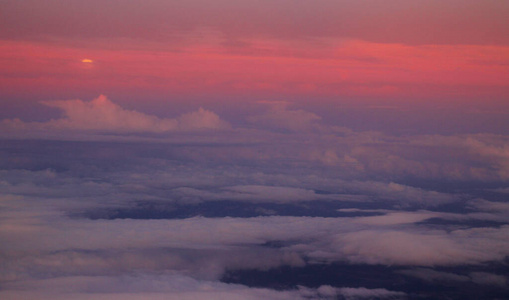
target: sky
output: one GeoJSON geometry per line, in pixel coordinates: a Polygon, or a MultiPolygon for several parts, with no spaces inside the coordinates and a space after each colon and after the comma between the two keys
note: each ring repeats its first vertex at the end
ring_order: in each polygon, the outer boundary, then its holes
{"type": "Polygon", "coordinates": [[[502,299],[509,296],[509,55],[509,3],[505,1],[436,0],[236,1],[227,0],[19,1],[3,0],[0,7],[0,299],[10,299],[502,299]]]}
{"type": "MultiPolygon", "coordinates": [[[[468,116],[476,125],[464,130],[471,131],[492,119],[494,114],[486,113],[507,110],[509,45],[507,34],[509,5],[504,1],[413,1],[390,0],[382,4],[378,1],[232,1],[129,1],[2,1],[0,40],[2,118],[18,117],[29,120],[40,120],[58,116],[58,112],[40,105],[40,101],[78,99],[90,100],[104,94],[129,108],[144,111],[161,117],[194,109],[197,105],[212,108],[230,118],[259,109],[258,101],[288,101],[324,115],[330,106],[337,110],[346,110],[357,117],[377,121],[373,126],[393,131],[402,124],[394,124],[393,117],[375,112],[376,118],[368,117],[368,111],[396,108],[424,111],[430,115],[445,118],[444,110],[457,119],[456,110],[467,110],[467,116],[481,110],[485,116],[468,116]]],[[[452,121],[444,127],[455,132],[469,126],[452,121]]],[[[344,125],[367,129],[347,116],[342,116],[344,125]]],[[[499,115],[494,117],[499,123],[508,118],[499,115]]],[[[422,130],[426,125],[421,121],[414,125],[422,130]]],[[[485,125],[484,130],[495,130],[496,126],[485,125]]],[[[329,122],[334,118],[332,114],[325,116],[329,122]]]]}

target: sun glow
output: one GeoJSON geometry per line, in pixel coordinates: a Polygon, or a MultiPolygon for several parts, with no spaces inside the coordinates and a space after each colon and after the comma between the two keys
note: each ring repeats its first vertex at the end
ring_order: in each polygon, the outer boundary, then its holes
{"type": "Polygon", "coordinates": [[[93,60],[89,59],[84,59],[80,62],[87,63],[93,63],[93,60]]]}

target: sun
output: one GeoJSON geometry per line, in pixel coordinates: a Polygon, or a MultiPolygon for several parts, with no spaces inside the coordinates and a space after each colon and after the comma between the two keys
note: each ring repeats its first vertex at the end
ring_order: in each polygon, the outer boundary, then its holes
{"type": "Polygon", "coordinates": [[[89,59],[82,59],[82,61],[80,62],[85,63],[93,63],[93,60],[89,59]]]}

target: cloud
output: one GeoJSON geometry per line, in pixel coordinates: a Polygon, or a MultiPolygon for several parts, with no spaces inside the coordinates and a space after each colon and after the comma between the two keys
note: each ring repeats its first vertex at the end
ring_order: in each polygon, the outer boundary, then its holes
{"type": "Polygon", "coordinates": [[[265,185],[243,185],[218,187],[214,189],[203,189],[191,187],[191,183],[186,187],[180,187],[172,190],[171,192],[177,199],[193,199],[196,201],[208,201],[231,200],[238,201],[278,203],[290,203],[319,200],[354,201],[362,201],[369,202],[373,201],[382,202],[405,207],[433,207],[458,201],[458,197],[449,194],[426,190],[394,183],[375,182],[345,181],[337,180],[336,184],[340,185],[335,193],[331,192],[324,194],[317,193],[314,189],[319,190],[318,184],[307,189],[290,186],[277,186],[275,181],[273,186],[265,185]]]}
{"type": "Polygon", "coordinates": [[[377,289],[370,289],[362,287],[358,288],[354,288],[346,287],[340,288],[334,287],[327,285],[323,285],[315,289],[311,289],[303,287],[300,287],[301,293],[306,297],[314,299],[343,299],[347,300],[376,299],[406,299],[406,293],[379,288],[377,289]]]}
{"type": "Polygon", "coordinates": [[[293,201],[307,201],[316,199],[321,197],[314,192],[315,191],[289,187],[271,186],[263,186],[250,185],[246,186],[235,186],[226,188],[226,190],[245,196],[265,200],[278,202],[293,201]]]}
{"type": "Polygon", "coordinates": [[[467,263],[476,264],[486,261],[501,261],[508,253],[509,243],[502,238],[509,232],[509,226],[503,226],[499,228],[476,228],[460,230],[455,230],[448,232],[438,230],[400,229],[396,230],[392,228],[359,230],[335,235],[332,243],[333,253],[340,253],[351,262],[360,263],[396,265],[417,265],[421,266],[454,265],[467,263]]]}
{"type": "Polygon", "coordinates": [[[136,132],[157,133],[173,131],[214,130],[226,129],[231,128],[229,124],[221,119],[213,112],[200,108],[198,111],[185,114],[176,119],[161,118],[132,110],[127,110],[109,100],[106,96],[102,95],[89,102],[78,100],[71,100],[49,101],[41,102],[45,105],[60,109],[63,113],[63,117],[45,122],[35,122],[29,123],[23,122],[17,119],[12,120],[3,120],[2,125],[8,129],[25,131],[36,130],[55,130],[59,131],[63,130],[72,131],[76,130],[115,133],[123,133],[136,132]]]}
{"type": "Polygon", "coordinates": [[[201,134],[194,132],[206,128],[225,128],[215,114],[202,109],[174,119],[163,119],[124,109],[104,98],[102,105],[97,99],[91,102],[74,101],[58,103],[66,113],[63,118],[43,123],[19,123],[24,126],[42,126],[48,131],[64,130],[73,134],[88,126],[87,120],[99,113],[101,128],[112,122],[113,133],[132,132],[144,122],[125,123],[105,116],[116,115],[121,119],[144,120],[156,127],[166,120],[175,120],[174,134],[153,134],[153,143],[84,142],[35,140],[3,140],[0,149],[0,264],[1,298],[53,298],[86,298],[91,290],[100,298],[198,298],[208,291],[212,297],[286,299],[404,297],[396,291],[341,287],[304,288],[280,292],[221,283],[222,275],[244,270],[255,270],[269,273],[280,268],[305,268],[317,265],[353,264],[395,266],[399,269],[422,270],[406,276],[428,275],[439,280],[465,279],[483,286],[501,287],[505,279],[484,266],[503,263],[509,254],[507,206],[502,194],[492,192],[499,185],[499,167],[504,165],[506,139],[498,136],[475,136],[482,144],[467,142],[468,136],[391,136],[380,133],[325,130],[312,120],[309,130],[259,126],[263,129],[208,130],[201,134]],[[271,217],[240,218],[243,212],[222,218],[196,217],[207,200],[219,213],[236,207],[270,211],[271,217]],[[160,207],[170,211],[177,208],[187,212],[173,219],[163,214],[160,220],[142,211],[145,204],[155,211],[160,207]],[[437,266],[465,266],[472,269],[460,274],[439,274],[427,271],[437,266]],[[189,290],[178,290],[164,285],[165,280],[189,284],[189,290]],[[336,218],[316,217],[314,210],[340,212],[336,218]],[[129,209],[142,217],[110,216],[129,209]],[[444,178],[459,180],[478,178],[474,183],[457,181],[451,186],[444,178]],[[475,166],[483,176],[461,173],[475,166]],[[107,216],[101,219],[90,217],[90,211],[107,216]],[[130,288],[138,295],[127,295],[121,290],[130,288]],[[79,119],[81,111],[90,116],[83,121],[79,119]],[[180,138],[196,137],[191,142],[180,138]]]}
{"type": "Polygon", "coordinates": [[[64,112],[64,117],[60,119],[50,121],[43,125],[49,128],[60,129],[95,130],[104,131],[136,132],[140,131],[153,132],[161,132],[171,130],[175,130],[178,126],[178,121],[169,119],[162,119],[135,111],[127,110],[112,102],[103,95],[87,103],[81,100],[49,101],[43,102],[45,105],[58,108],[64,112]]]}
{"type": "MultiPolygon", "coordinates": [[[[67,297],[85,298],[90,290],[105,299],[132,297],[119,290],[129,285],[140,297],[152,298],[183,299],[203,296],[205,286],[212,297],[243,299],[253,299],[257,296],[269,299],[334,299],[340,297],[350,299],[403,297],[400,292],[326,287],[305,294],[303,290],[279,292],[227,285],[223,285],[217,281],[226,270],[257,269],[264,270],[285,266],[302,267],[309,263],[347,262],[357,264],[377,264],[407,266],[438,266],[473,264],[503,260],[509,254],[507,236],[509,227],[459,229],[454,226],[437,227],[418,224],[426,219],[440,217],[448,219],[464,215],[425,211],[413,212],[378,210],[384,216],[331,218],[303,217],[209,218],[198,217],[179,220],[90,220],[67,216],[65,212],[86,206],[101,208],[104,202],[113,201],[123,205],[129,194],[120,194],[111,183],[100,189],[85,183],[91,179],[82,178],[83,186],[72,181],[68,173],[44,170],[35,172],[14,170],[2,172],[0,180],[8,188],[2,191],[17,193],[17,196],[4,195],[0,200],[0,239],[6,242],[0,246],[0,256],[3,260],[0,278],[4,288],[0,295],[16,300],[24,295],[41,299],[52,296],[56,299],[67,297]],[[166,277],[178,283],[180,276],[199,283],[184,291],[164,288],[164,278],[143,279],[167,271],[175,272],[175,277],[166,277]],[[24,187],[13,188],[31,179],[35,180],[34,190],[27,193],[24,187]],[[275,240],[282,246],[266,247],[275,240]],[[38,189],[48,184],[50,189],[45,191],[38,189]],[[53,190],[61,190],[62,194],[57,197],[53,190]],[[88,193],[81,192],[88,188],[93,189],[88,193]],[[42,286],[52,290],[39,290],[42,286]]],[[[288,192],[289,198],[311,191],[296,188],[232,185],[223,190],[255,197],[288,192]]],[[[112,173],[108,179],[130,185],[119,173],[112,173]]],[[[199,175],[214,181],[219,179],[210,173],[199,175]]],[[[500,284],[502,278],[492,277],[493,284],[500,284]]],[[[144,174],[132,174],[136,180],[143,178],[144,174]]],[[[195,174],[198,169],[188,169],[189,174],[195,174]]]]}
{"type": "Polygon", "coordinates": [[[25,299],[99,299],[108,300],[131,299],[173,299],[177,300],[194,299],[243,300],[271,299],[278,300],[305,299],[300,296],[298,291],[280,291],[258,288],[250,288],[242,285],[228,284],[213,281],[199,280],[173,272],[164,272],[160,274],[137,274],[117,276],[74,276],[24,281],[22,284],[16,282],[5,285],[0,293],[1,298],[14,300],[25,299]]]}
{"type": "Polygon", "coordinates": [[[364,194],[380,197],[386,201],[396,202],[403,206],[409,206],[413,204],[419,204],[423,206],[430,206],[430,207],[457,201],[457,197],[454,195],[413,187],[392,182],[387,183],[383,182],[356,181],[345,184],[345,186],[347,191],[354,191],[358,193],[360,192],[364,194]]]}
{"type": "Polygon", "coordinates": [[[258,124],[264,127],[276,129],[280,129],[294,131],[305,131],[313,129],[317,125],[316,122],[322,118],[313,113],[302,110],[291,110],[287,109],[289,103],[283,101],[273,102],[261,102],[270,106],[269,110],[260,115],[249,117],[248,121],[258,124]]]}
{"type": "MultiPolygon", "coordinates": [[[[396,212],[386,211],[386,214],[377,216],[362,217],[358,217],[353,221],[361,224],[378,225],[387,225],[408,224],[420,222],[429,219],[440,216],[440,213],[426,211],[410,212],[396,212]]],[[[381,210],[377,211],[381,213],[381,210]]]]}
{"type": "Polygon", "coordinates": [[[258,203],[291,203],[318,200],[334,200],[341,199],[341,195],[334,194],[324,195],[318,194],[312,190],[300,188],[281,186],[249,185],[239,185],[237,186],[228,186],[213,190],[191,188],[187,187],[178,188],[174,190],[175,196],[184,199],[193,199],[197,201],[218,201],[223,200],[244,201],[258,203]]]}
{"type": "Polygon", "coordinates": [[[198,111],[184,114],[178,118],[179,129],[184,130],[192,130],[215,129],[227,129],[231,126],[226,122],[220,119],[219,116],[212,112],[204,109],[200,107],[198,111]]]}
{"type": "MultiPolygon", "coordinates": [[[[215,259],[217,266],[226,266],[216,251],[236,251],[240,245],[251,252],[270,241],[283,241],[289,245],[281,249],[281,260],[277,259],[278,255],[274,255],[276,265],[286,261],[290,264],[300,264],[299,256],[311,258],[318,261],[349,261],[355,263],[425,266],[471,264],[492,261],[499,261],[509,254],[509,242],[504,238],[509,232],[508,225],[497,228],[480,228],[441,230],[415,226],[410,221],[400,222],[355,222],[370,217],[350,218],[285,217],[227,218],[211,219],[198,217],[181,220],[89,220],[58,218],[43,211],[36,214],[27,211],[25,217],[12,219],[0,229],[0,237],[7,242],[2,250],[14,253],[28,249],[36,249],[43,252],[62,251],[69,249],[80,249],[88,251],[102,249],[110,250],[159,248],[174,249],[193,249],[197,255],[206,257],[207,250],[215,259]],[[179,230],[167,230],[173,228],[179,230]]],[[[240,259],[240,265],[248,263],[254,259],[240,259]]],[[[4,208],[2,215],[9,214],[9,209],[4,208]]],[[[257,260],[259,265],[264,265],[263,260],[257,260]]],[[[423,218],[413,219],[417,222],[423,218]]]]}
{"type": "Polygon", "coordinates": [[[315,289],[301,286],[297,289],[282,291],[271,290],[262,288],[250,288],[246,286],[235,284],[227,284],[214,281],[199,280],[173,272],[164,272],[160,274],[137,274],[117,276],[73,276],[47,279],[31,280],[20,283],[8,283],[0,293],[3,299],[13,300],[26,299],[92,299],[114,300],[121,299],[148,299],[152,300],[167,299],[184,300],[188,299],[249,300],[265,299],[276,300],[288,300],[339,299],[351,300],[372,299],[401,299],[405,297],[406,293],[379,288],[375,289],[362,288],[338,288],[324,285],[315,289]]]}
{"type": "Polygon", "coordinates": [[[482,199],[476,199],[469,202],[470,207],[483,211],[485,211],[503,214],[509,214],[509,203],[507,202],[497,202],[489,201],[482,199]]]}
{"type": "Polygon", "coordinates": [[[482,285],[496,286],[500,287],[505,288],[509,287],[509,277],[506,276],[489,273],[483,272],[473,272],[469,274],[473,282],[477,284],[482,285]]]}
{"type": "Polygon", "coordinates": [[[483,272],[471,272],[466,275],[462,275],[448,272],[438,271],[431,269],[417,268],[419,269],[402,270],[397,272],[399,273],[418,278],[422,280],[430,282],[437,283],[447,284],[453,282],[471,282],[480,285],[496,286],[506,288],[509,286],[509,278],[505,276],[491,273],[483,272]]]}
{"type": "MultiPolygon", "coordinates": [[[[509,146],[507,136],[484,134],[441,136],[437,135],[393,136],[377,132],[356,132],[319,123],[320,117],[308,111],[289,109],[286,102],[271,102],[269,110],[261,115],[249,117],[251,128],[234,128],[214,113],[202,108],[175,118],[161,118],[122,108],[102,96],[88,103],[80,100],[57,101],[47,103],[65,112],[63,117],[45,122],[27,122],[11,119],[1,121],[1,136],[18,139],[27,138],[70,140],[136,141],[179,144],[178,149],[173,149],[173,153],[180,159],[200,161],[220,161],[226,165],[241,164],[272,166],[278,165],[282,168],[307,167],[311,172],[319,167],[337,171],[338,177],[349,179],[392,181],[396,185],[409,180],[419,179],[467,181],[498,181],[507,179],[509,168],[507,150],[509,146]],[[222,147],[205,147],[212,143],[222,147]],[[203,147],[190,147],[200,143],[203,147]]],[[[442,202],[441,196],[433,197],[430,192],[422,201],[442,202]]],[[[411,193],[409,188],[399,194],[411,193]]]]}
{"type": "Polygon", "coordinates": [[[454,273],[432,270],[434,269],[420,268],[415,269],[403,270],[398,271],[398,273],[414,277],[425,281],[432,282],[444,283],[453,282],[466,282],[471,281],[470,277],[465,275],[461,275],[454,273]]]}
{"type": "Polygon", "coordinates": [[[509,188],[499,188],[497,189],[492,190],[499,193],[508,194],[509,194],[509,188]]]}
{"type": "MultiPolygon", "coordinates": [[[[382,299],[386,298],[393,299],[398,299],[405,298],[406,294],[402,292],[392,291],[385,289],[369,289],[360,287],[362,288],[341,288],[337,289],[337,294],[342,295],[346,300],[363,299],[382,299]]],[[[323,292],[323,287],[320,289],[319,287],[319,292],[323,292]]]]}

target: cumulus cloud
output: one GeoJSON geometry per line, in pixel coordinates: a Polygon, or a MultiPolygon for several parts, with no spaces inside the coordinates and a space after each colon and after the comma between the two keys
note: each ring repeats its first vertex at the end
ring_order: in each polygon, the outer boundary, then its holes
{"type": "Polygon", "coordinates": [[[158,132],[172,130],[176,129],[178,123],[174,120],[166,119],[162,119],[135,111],[127,110],[112,102],[103,95],[89,102],[85,102],[81,100],[51,101],[42,102],[45,105],[58,108],[63,111],[64,117],[60,119],[50,121],[44,125],[51,128],[62,129],[96,130],[109,131],[153,131],[158,132]]]}
{"type": "Polygon", "coordinates": [[[60,109],[63,113],[63,117],[45,122],[33,122],[31,123],[23,122],[17,119],[11,120],[3,120],[2,125],[8,129],[15,130],[76,130],[106,132],[117,132],[121,133],[134,132],[165,132],[179,130],[185,131],[192,130],[209,130],[226,129],[230,127],[228,123],[220,119],[219,116],[212,112],[201,108],[198,111],[185,114],[176,119],[162,118],[132,110],[125,109],[111,101],[105,95],[101,95],[89,102],[76,99],[75,100],[46,101],[42,104],[60,109]]]}
{"type": "Polygon", "coordinates": [[[312,129],[321,118],[317,115],[313,113],[302,110],[294,110],[288,109],[289,103],[283,101],[275,102],[262,102],[270,106],[269,110],[260,115],[250,117],[248,120],[254,123],[260,124],[263,127],[288,130],[293,131],[303,131],[312,129]]]}
{"type": "Polygon", "coordinates": [[[192,130],[215,129],[227,129],[231,126],[225,121],[221,120],[218,115],[210,111],[204,109],[200,107],[198,111],[184,114],[178,118],[179,129],[184,130],[192,130]]]}

